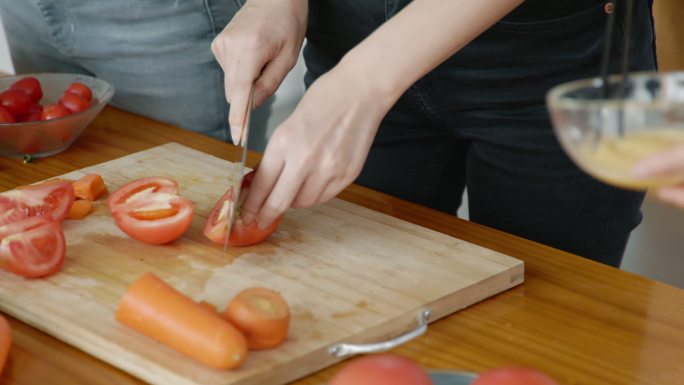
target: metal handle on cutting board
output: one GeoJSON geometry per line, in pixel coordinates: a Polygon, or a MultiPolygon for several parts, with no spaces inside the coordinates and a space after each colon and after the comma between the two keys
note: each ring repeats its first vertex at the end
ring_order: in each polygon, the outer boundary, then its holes
{"type": "Polygon", "coordinates": [[[338,358],[342,358],[361,353],[373,353],[387,351],[422,335],[427,331],[428,321],[431,314],[431,309],[422,309],[418,316],[418,327],[415,329],[404,334],[387,341],[367,344],[354,344],[340,343],[332,346],[328,349],[328,353],[338,358]]]}

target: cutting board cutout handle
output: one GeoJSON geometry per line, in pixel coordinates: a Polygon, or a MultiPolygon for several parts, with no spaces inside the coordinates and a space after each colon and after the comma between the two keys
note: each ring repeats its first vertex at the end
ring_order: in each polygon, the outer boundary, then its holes
{"type": "Polygon", "coordinates": [[[418,327],[413,330],[389,340],[381,342],[366,344],[357,344],[339,343],[332,346],[328,349],[328,353],[333,356],[339,358],[343,358],[358,354],[374,353],[387,351],[414,339],[424,334],[427,330],[429,318],[432,313],[430,309],[426,308],[420,311],[418,315],[418,327]]]}

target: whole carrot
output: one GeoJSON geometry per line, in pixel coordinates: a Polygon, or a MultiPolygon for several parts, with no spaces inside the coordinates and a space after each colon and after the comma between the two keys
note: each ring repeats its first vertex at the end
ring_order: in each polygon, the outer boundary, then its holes
{"type": "Polygon", "coordinates": [[[211,367],[222,369],[238,368],[246,358],[248,350],[246,340],[242,333],[217,314],[177,291],[152,273],[146,273],[130,286],[120,302],[116,315],[118,321],[158,341],[211,367]]]}

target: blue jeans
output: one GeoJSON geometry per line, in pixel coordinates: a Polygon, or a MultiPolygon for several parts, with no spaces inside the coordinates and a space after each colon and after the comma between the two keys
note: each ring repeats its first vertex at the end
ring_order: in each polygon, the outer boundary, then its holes
{"type": "MultiPolygon", "coordinates": [[[[148,117],[225,140],[226,136],[228,106],[225,98],[223,73],[209,48],[213,38],[223,29],[240,7],[240,0],[0,0],[0,8],[16,73],[47,72],[83,73],[96,76],[110,82],[117,89],[111,105],[148,117]]],[[[263,132],[269,112],[268,105],[254,114],[252,121],[255,131],[263,132]]]]}
{"type": "MultiPolygon", "coordinates": [[[[546,17],[539,9],[545,6],[557,9],[560,2],[528,0],[523,8],[512,13],[413,85],[399,100],[383,120],[358,183],[454,215],[460,205],[463,189],[468,186],[470,217],[472,221],[618,267],[630,233],[640,222],[643,193],[618,189],[595,180],[577,168],[562,150],[553,133],[545,103],[546,92],[556,84],[599,74],[606,15],[603,1],[590,0],[562,2],[566,13],[546,17]]],[[[346,52],[404,6],[409,0],[321,0],[311,2],[307,45],[304,52],[308,71],[306,78],[307,85],[335,65],[346,52]]],[[[648,0],[637,0],[630,70],[652,70],[656,68],[653,28],[648,0]]],[[[619,13],[616,47],[620,47],[624,36],[624,15],[619,13]]],[[[618,70],[620,54],[617,48],[613,55],[613,72],[618,70]]]]}

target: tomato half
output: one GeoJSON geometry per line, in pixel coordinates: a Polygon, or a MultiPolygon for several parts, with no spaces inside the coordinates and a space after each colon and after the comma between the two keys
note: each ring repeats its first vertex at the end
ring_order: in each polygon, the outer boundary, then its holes
{"type": "Polygon", "coordinates": [[[472,385],[557,385],[559,384],[546,374],[534,369],[521,367],[505,367],[491,370],[480,375],[476,378],[472,385]]]}
{"type": "MultiPolygon", "coordinates": [[[[246,225],[241,219],[240,214],[240,207],[248,193],[255,174],[257,170],[253,170],[244,176],[242,183],[240,202],[237,203],[236,213],[237,217],[233,225],[228,243],[229,246],[247,246],[257,244],[268,238],[277,228],[283,216],[276,219],[267,229],[260,229],[255,220],[246,225]]],[[[231,208],[231,205],[235,205],[236,196],[231,186],[227,192],[222,195],[217,202],[208,217],[203,230],[203,234],[211,241],[218,244],[223,245],[225,239],[228,221],[228,214],[231,208]]]]}
{"type": "Polygon", "coordinates": [[[194,210],[192,202],[178,195],[178,185],[176,181],[165,177],[149,177],[132,181],[113,192],[108,199],[108,205],[114,219],[119,228],[131,237],[143,242],[153,244],[163,244],[171,242],[181,236],[190,227],[194,210]]]}
{"type": "Polygon", "coordinates": [[[82,83],[78,82],[72,82],[65,91],[65,93],[71,93],[79,96],[85,100],[90,102],[92,98],[92,92],[90,88],[86,85],[82,83]]]}
{"type": "Polygon", "coordinates": [[[26,93],[30,96],[31,101],[35,103],[39,102],[43,95],[42,89],[40,83],[38,79],[34,77],[25,77],[13,83],[9,88],[20,90],[26,93]]]}
{"type": "Polygon", "coordinates": [[[0,213],[0,226],[15,222],[27,218],[27,214],[26,211],[15,207],[4,206],[0,206],[0,210],[2,210],[0,213]]]}
{"type": "Polygon", "coordinates": [[[0,227],[0,268],[28,278],[35,278],[49,275],[59,270],[64,260],[66,249],[66,245],[61,224],[44,217],[32,217],[0,227]]]}
{"type": "Polygon", "coordinates": [[[433,385],[429,375],[418,364],[411,360],[394,354],[377,354],[359,358],[346,365],[343,369],[339,371],[331,381],[329,385],[433,385]]]}
{"type": "Polygon", "coordinates": [[[4,212],[13,208],[21,210],[25,212],[26,216],[45,216],[55,221],[60,222],[65,219],[74,201],[74,191],[72,183],[65,181],[50,181],[35,185],[25,186],[18,189],[0,194],[0,211],[4,212]]]}

